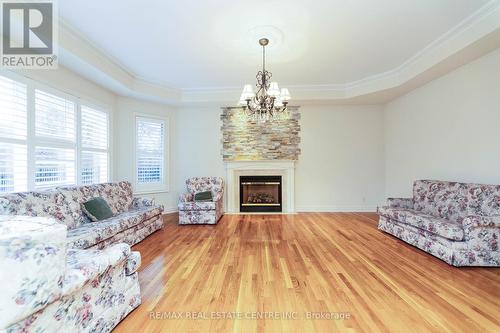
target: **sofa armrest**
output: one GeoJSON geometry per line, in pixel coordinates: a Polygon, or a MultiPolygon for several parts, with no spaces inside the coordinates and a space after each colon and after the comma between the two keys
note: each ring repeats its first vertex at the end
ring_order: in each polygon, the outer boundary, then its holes
{"type": "Polygon", "coordinates": [[[490,251],[498,251],[498,241],[500,237],[500,216],[476,216],[475,215],[466,217],[461,221],[464,229],[464,235],[469,247],[477,251],[485,250],[490,251]]]}
{"type": "Polygon", "coordinates": [[[474,228],[494,228],[499,229],[500,227],[500,216],[483,216],[472,215],[465,217],[462,222],[465,231],[469,231],[473,229],[474,228]]]}
{"type": "Polygon", "coordinates": [[[179,196],[179,203],[186,202],[192,202],[194,198],[192,193],[184,193],[179,196]]]}
{"type": "Polygon", "coordinates": [[[411,198],[388,198],[387,201],[387,206],[389,206],[391,208],[398,208],[409,209],[413,209],[414,205],[413,204],[413,199],[411,198]]]}
{"type": "Polygon", "coordinates": [[[132,207],[138,209],[138,208],[142,208],[151,207],[155,205],[155,200],[156,199],[152,198],[134,197],[132,203],[132,207]]]}
{"type": "Polygon", "coordinates": [[[67,256],[66,270],[63,283],[62,295],[68,295],[77,290],[90,281],[103,274],[111,267],[116,266],[127,260],[131,255],[131,250],[129,245],[125,243],[117,243],[101,250],[91,249],[68,249],[67,256]]]}

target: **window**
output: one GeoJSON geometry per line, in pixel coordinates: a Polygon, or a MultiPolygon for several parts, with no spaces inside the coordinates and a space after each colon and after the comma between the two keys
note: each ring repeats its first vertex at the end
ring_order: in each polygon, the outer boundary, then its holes
{"type": "Polygon", "coordinates": [[[108,114],[104,112],[82,105],[81,110],[81,132],[82,140],[81,173],[81,183],[86,184],[99,183],[108,181],[108,114]]]}
{"type": "Polygon", "coordinates": [[[28,182],[27,178],[28,174],[27,163],[27,87],[25,84],[0,76],[0,177],[0,192],[26,191],[28,182]]]}
{"type": "Polygon", "coordinates": [[[76,175],[75,171],[76,163],[76,107],[75,103],[66,99],[36,89],[35,92],[35,132],[36,136],[35,143],[35,184],[34,188],[38,190],[59,186],[76,184],[76,175]]]}
{"type": "Polygon", "coordinates": [[[167,124],[166,120],[161,119],[138,116],[136,118],[136,179],[138,191],[146,189],[156,191],[167,190],[166,172],[165,168],[166,164],[166,138],[167,124]]]}
{"type": "Polygon", "coordinates": [[[109,165],[109,117],[107,112],[81,104],[79,99],[50,89],[41,87],[36,83],[25,78],[12,79],[0,75],[0,193],[47,189],[59,186],[77,184],[89,184],[108,181],[109,165]]]}

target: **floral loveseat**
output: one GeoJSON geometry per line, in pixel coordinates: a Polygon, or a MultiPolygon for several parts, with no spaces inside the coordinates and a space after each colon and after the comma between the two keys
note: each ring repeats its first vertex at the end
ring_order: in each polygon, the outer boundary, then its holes
{"type": "Polygon", "coordinates": [[[108,332],[141,302],[137,269],[140,265],[140,253],[131,251],[129,245],[122,243],[112,245],[103,250],[91,250],[73,249],[67,247],[67,227],[51,218],[43,217],[13,216],[0,216],[0,332],[18,333],[33,332],[108,332]]]}
{"type": "Polygon", "coordinates": [[[413,198],[388,198],[386,207],[379,207],[378,212],[380,216],[378,228],[399,238],[455,266],[500,266],[499,238],[500,234],[500,185],[488,185],[426,180],[419,180],[414,182],[413,191],[413,198]]]}
{"type": "Polygon", "coordinates": [[[67,226],[68,232],[67,237],[68,247],[81,249],[92,248],[102,249],[111,244],[122,242],[133,245],[139,242],[152,233],[164,227],[162,218],[163,206],[155,204],[153,200],[133,197],[131,183],[124,181],[116,183],[107,183],[84,186],[63,187],[48,191],[17,193],[8,194],[0,196],[0,215],[20,215],[50,217],[67,226]],[[94,197],[101,197],[107,202],[114,214],[112,218],[97,222],[91,222],[82,210],[81,204],[94,197]]]}
{"type": "Polygon", "coordinates": [[[223,179],[220,177],[195,177],[186,180],[187,191],[189,192],[180,196],[178,207],[179,211],[179,224],[216,224],[223,214],[223,194],[224,188],[223,179]],[[199,192],[203,192],[205,191],[211,191],[212,193],[213,200],[208,202],[194,202],[194,195],[199,192]]]}

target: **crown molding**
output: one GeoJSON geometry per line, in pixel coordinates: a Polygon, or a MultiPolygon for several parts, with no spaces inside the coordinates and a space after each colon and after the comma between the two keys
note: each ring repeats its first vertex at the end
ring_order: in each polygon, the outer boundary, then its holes
{"type": "MultiPolygon", "coordinates": [[[[495,49],[500,47],[500,0],[492,0],[396,68],[391,70],[355,81],[343,84],[309,85],[287,85],[293,94],[294,101],[304,104],[313,103],[373,103],[386,102],[473,60],[495,49]]],[[[241,87],[196,88],[182,89],[165,82],[153,81],[139,76],[84,36],[67,22],[60,20],[60,61],[64,66],[120,95],[168,104],[178,105],[235,103],[240,93],[241,87]]]]}

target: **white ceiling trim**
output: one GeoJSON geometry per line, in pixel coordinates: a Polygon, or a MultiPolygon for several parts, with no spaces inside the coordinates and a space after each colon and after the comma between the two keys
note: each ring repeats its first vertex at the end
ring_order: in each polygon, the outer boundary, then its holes
{"type": "MultiPolygon", "coordinates": [[[[422,84],[436,77],[433,73],[443,75],[443,68],[453,69],[474,59],[494,49],[500,47],[500,0],[492,0],[395,69],[346,84],[294,86],[289,86],[295,101],[306,103],[311,101],[340,102],[371,96],[376,100],[394,98],[394,94],[387,94],[387,90],[395,90],[399,94],[403,94],[413,88],[412,80],[418,80],[422,84]],[[470,56],[458,59],[455,55],[461,52],[470,56]],[[453,60],[453,65],[447,64],[447,59],[453,60]],[[489,43],[481,43],[481,39],[489,43]],[[381,92],[379,97],[376,92],[381,92]]],[[[225,103],[235,103],[239,96],[241,87],[179,89],[163,82],[152,81],[140,77],[127,68],[115,58],[95,45],[67,23],[61,20],[60,39],[61,63],[85,77],[113,91],[118,94],[170,104],[225,103]]]]}

